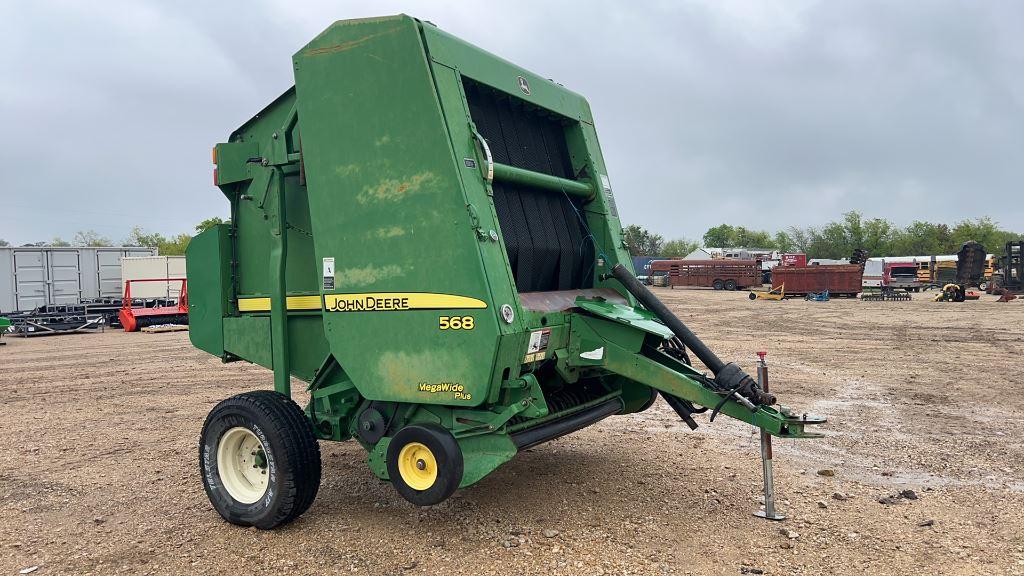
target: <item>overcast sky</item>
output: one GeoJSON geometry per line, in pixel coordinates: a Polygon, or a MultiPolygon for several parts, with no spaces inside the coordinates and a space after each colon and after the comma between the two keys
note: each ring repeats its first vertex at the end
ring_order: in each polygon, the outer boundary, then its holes
{"type": "Polygon", "coordinates": [[[0,159],[0,236],[14,244],[72,236],[77,230],[91,229],[120,242],[134,224],[166,234],[189,231],[205,217],[227,215],[227,203],[211,182],[210,148],[292,84],[291,55],[336,19],[407,12],[585,95],[591,103],[623,223],[638,223],[668,237],[699,238],[708,227],[724,222],[771,230],[823,223],[853,209],[903,225],[915,219],[947,221],[990,215],[1007,228],[1024,231],[1024,2],[841,2],[507,2],[273,2],[134,2],[10,2],[0,18],[0,159]]]}

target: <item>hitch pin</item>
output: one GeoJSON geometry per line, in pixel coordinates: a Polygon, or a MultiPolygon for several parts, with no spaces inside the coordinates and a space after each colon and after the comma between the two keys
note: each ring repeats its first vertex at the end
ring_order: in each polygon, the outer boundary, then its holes
{"type": "MultiPolygon", "coordinates": [[[[772,457],[771,435],[762,429],[760,433],[760,446],[764,479],[763,485],[764,503],[764,509],[754,512],[755,516],[774,521],[782,521],[787,517],[777,513],[775,509],[773,480],[772,457]]],[[[764,392],[768,393],[768,371],[765,359],[766,352],[760,350],[757,354],[759,358],[757,362],[757,376],[758,384],[764,392]]]]}

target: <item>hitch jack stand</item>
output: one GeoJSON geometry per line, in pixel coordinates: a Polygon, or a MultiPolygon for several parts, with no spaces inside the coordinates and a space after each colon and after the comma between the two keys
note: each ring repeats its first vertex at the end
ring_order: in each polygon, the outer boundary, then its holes
{"type": "MultiPolygon", "coordinates": [[[[763,485],[764,503],[764,509],[755,511],[754,516],[774,521],[782,521],[787,517],[778,513],[775,508],[772,461],[771,434],[762,430],[760,434],[760,447],[764,479],[763,485]]],[[[758,384],[764,392],[768,393],[768,370],[765,360],[766,352],[757,352],[759,359],[757,363],[757,376],[758,384]]]]}

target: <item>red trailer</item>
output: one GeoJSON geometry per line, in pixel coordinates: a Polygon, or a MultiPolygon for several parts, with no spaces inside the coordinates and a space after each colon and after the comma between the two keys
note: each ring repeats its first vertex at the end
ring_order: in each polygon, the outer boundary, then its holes
{"type": "Polygon", "coordinates": [[[778,266],[772,269],[772,282],[773,286],[785,285],[785,293],[787,297],[794,296],[802,296],[812,293],[820,293],[828,290],[831,297],[843,296],[855,297],[861,290],[863,270],[861,265],[843,264],[845,265],[778,266]]]}
{"type": "Polygon", "coordinates": [[[785,253],[780,255],[780,265],[785,266],[807,266],[807,255],[803,253],[785,253]]]}
{"type": "Polygon", "coordinates": [[[719,290],[733,290],[761,285],[761,262],[756,260],[720,259],[704,260],[656,260],[651,263],[651,276],[667,276],[667,286],[709,287],[719,290]]]}

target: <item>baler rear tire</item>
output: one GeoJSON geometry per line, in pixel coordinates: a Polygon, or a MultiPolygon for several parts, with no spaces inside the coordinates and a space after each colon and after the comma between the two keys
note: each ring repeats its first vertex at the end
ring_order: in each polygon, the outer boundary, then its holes
{"type": "MultiPolygon", "coordinates": [[[[387,448],[386,463],[390,480],[400,495],[409,502],[418,506],[429,506],[437,504],[445,500],[455,492],[461,482],[464,469],[463,454],[457,442],[448,430],[436,424],[412,424],[401,429],[391,440],[387,448]],[[421,470],[434,473],[432,478],[404,478],[402,460],[410,454],[409,450],[419,450],[430,462],[424,462],[421,470]],[[422,480],[423,484],[419,488],[409,485],[417,480],[422,480]]],[[[417,459],[416,464],[422,461],[417,459]]]]}
{"type": "Polygon", "coordinates": [[[206,492],[215,509],[227,522],[269,530],[293,521],[310,507],[318,491],[321,475],[321,461],[319,447],[310,422],[296,403],[284,395],[271,391],[255,391],[237,395],[222,401],[209,413],[203,428],[199,445],[200,470],[206,492]],[[219,468],[220,443],[227,433],[239,427],[246,429],[257,438],[264,450],[268,477],[266,491],[254,503],[243,503],[233,497],[226,487],[219,468]]]}

